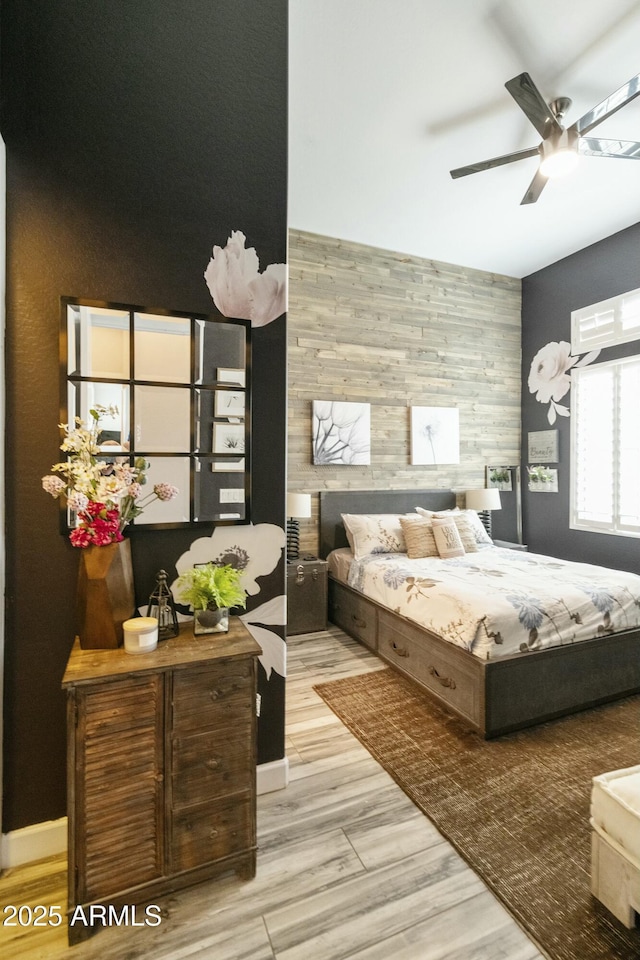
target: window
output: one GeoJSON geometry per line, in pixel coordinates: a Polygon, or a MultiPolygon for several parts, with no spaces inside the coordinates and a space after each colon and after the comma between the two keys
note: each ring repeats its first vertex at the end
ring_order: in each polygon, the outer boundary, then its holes
{"type": "Polygon", "coordinates": [[[572,312],[571,317],[571,331],[572,353],[576,354],[599,348],[621,344],[640,338],[640,288],[572,312]]]}
{"type": "Polygon", "coordinates": [[[627,536],[640,536],[640,432],[636,414],[640,404],[640,357],[636,356],[582,368],[574,368],[572,374],[571,459],[572,467],[571,490],[571,528],[627,536]]]}

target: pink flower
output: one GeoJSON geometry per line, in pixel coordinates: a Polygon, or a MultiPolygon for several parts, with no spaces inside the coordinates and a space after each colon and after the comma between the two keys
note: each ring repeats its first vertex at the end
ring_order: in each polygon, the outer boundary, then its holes
{"type": "Polygon", "coordinates": [[[177,496],[179,492],[178,488],[171,484],[167,483],[159,483],[154,486],[154,493],[160,501],[168,501],[173,499],[177,496]]]}
{"type": "Polygon", "coordinates": [[[128,496],[135,500],[139,497],[142,488],[140,483],[136,482],[132,482],[129,486],[127,490],[127,496],[128,496]]]}
{"type": "Polygon", "coordinates": [[[71,544],[75,547],[83,548],[88,547],[91,543],[91,537],[89,531],[86,527],[82,526],[72,530],[69,536],[71,544]]]}
{"type": "Polygon", "coordinates": [[[59,477],[49,475],[42,478],[42,485],[45,491],[55,498],[59,497],[66,489],[66,483],[59,477]]]}
{"type": "Polygon", "coordinates": [[[89,503],[87,496],[80,492],[74,490],[68,497],[68,507],[75,512],[80,513],[86,511],[89,503]]]}

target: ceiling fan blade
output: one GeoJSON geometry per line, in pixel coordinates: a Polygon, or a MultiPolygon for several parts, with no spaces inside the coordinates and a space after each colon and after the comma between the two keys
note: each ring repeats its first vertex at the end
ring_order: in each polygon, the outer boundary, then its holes
{"type": "Polygon", "coordinates": [[[579,139],[578,144],[578,152],[583,155],[608,157],[613,158],[623,158],[640,159],[640,143],[636,142],[597,138],[584,137],[579,139]]]}
{"type": "Polygon", "coordinates": [[[640,73],[631,79],[608,97],[585,114],[572,125],[571,130],[575,130],[579,136],[587,133],[596,126],[612,115],[640,94],[640,73]]]}
{"type": "Polygon", "coordinates": [[[533,82],[529,74],[525,72],[506,82],[505,87],[543,138],[547,139],[552,132],[561,133],[562,128],[554,116],[552,111],[533,82]]]}
{"type": "Polygon", "coordinates": [[[452,170],[450,172],[451,177],[455,179],[461,177],[465,176],[530,157],[539,156],[539,150],[537,146],[497,157],[452,170]]]}
{"type": "Polygon", "coordinates": [[[538,199],[547,182],[548,178],[546,177],[538,170],[532,180],[521,202],[521,205],[535,203],[538,199]]]}

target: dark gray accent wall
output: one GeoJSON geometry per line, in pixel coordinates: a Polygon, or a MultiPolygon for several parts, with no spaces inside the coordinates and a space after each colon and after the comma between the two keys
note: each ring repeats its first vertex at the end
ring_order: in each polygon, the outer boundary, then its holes
{"type": "MultiPolygon", "coordinates": [[[[232,230],[242,230],[261,258],[261,267],[286,260],[287,50],[287,0],[107,0],[2,0],[2,131],[7,147],[7,590],[4,776],[4,832],[59,817],[65,813],[65,706],[60,683],[73,638],[73,612],[78,556],[58,528],[58,510],[41,488],[40,479],[59,458],[59,380],[58,347],[61,295],[203,313],[214,312],[203,274],[215,243],[223,247],[232,230]]],[[[284,526],[286,405],[286,321],[284,316],[253,333],[253,520],[284,526]]],[[[131,532],[138,603],[147,598],[159,566],[171,567],[198,533],[180,530],[131,532]]],[[[261,672],[260,763],[282,758],[284,751],[284,680],[261,672]]],[[[262,582],[257,605],[284,593],[284,562],[262,582]]],[[[204,524],[198,532],[206,536],[213,528],[204,524]]]]}
{"type": "MultiPolygon", "coordinates": [[[[640,287],[640,223],[639,223],[525,278],[522,287],[522,397],[523,505],[524,537],[531,551],[640,573],[640,539],[584,532],[569,529],[570,461],[570,418],[561,417],[551,426],[547,419],[547,406],[537,401],[527,385],[532,359],[548,342],[571,341],[570,319],[571,311],[640,287]],[[530,493],[527,489],[526,473],[528,432],[551,429],[559,430],[559,463],[548,465],[558,468],[559,490],[557,494],[530,493]]],[[[640,343],[636,342],[618,347],[604,349],[596,362],[639,353],[640,343]]],[[[561,403],[571,406],[570,390],[561,403]]]]}

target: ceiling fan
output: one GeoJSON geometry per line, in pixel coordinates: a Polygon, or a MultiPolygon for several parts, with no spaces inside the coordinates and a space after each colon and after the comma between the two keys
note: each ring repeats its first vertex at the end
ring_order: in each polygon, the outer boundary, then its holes
{"type": "Polygon", "coordinates": [[[568,128],[563,127],[561,122],[572,102],[564,96],[547,103],[527,72],[525,72],[506,82],[505,87],[543,138],[538,146],[518,151],[449,171],[453,179],[539,155],[540,165],[520,204],[530,204],[537,201],[549,178],[568,171],[577,161],[579,155],[616,158],[640,159],[640,142],[595,138],[585,135],[640,94],[640,73],[584,115],[568,128]]]}

